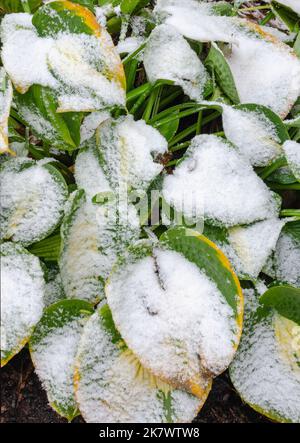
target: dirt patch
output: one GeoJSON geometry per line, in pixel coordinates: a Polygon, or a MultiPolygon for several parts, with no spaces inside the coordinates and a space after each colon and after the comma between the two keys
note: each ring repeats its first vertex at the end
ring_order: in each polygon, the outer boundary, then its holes
{"type": "MultiPolygon", "coordinates": [[[[36,375],[27,349],[25,349],[19,354],[1,370],[1,423],[63,423],[67,421],[56,414],[48,404],[47,397],[36,375]]],[[[242,402],[232,386],[226,373],[214,381],[213,388],[205,405],[195,420],[196,423],[244,423],[267,422],[265,418],[258,414],[242,402]]],[[[82,417],[77,417],[73,422],[83,423],[82,417]]]]}

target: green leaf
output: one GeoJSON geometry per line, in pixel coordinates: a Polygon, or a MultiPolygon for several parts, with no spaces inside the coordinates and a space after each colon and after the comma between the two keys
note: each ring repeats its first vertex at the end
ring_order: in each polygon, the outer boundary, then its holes
{"type": "Polygon", "coordinates": [[[93,306],[82,300],[62,300],[45,309],[43,316],[37,325],[31,338],[29,344],[30,353],[37,373],[46,390],[50,405],[61,415],[70,421],[79,414],[75,397],[73,385],[73,379],[74,363],[78,345],[83,327],[87,319],[93,312],[93,306]],[[65,343],[66,348],[62,350],[62,343],[65,343]]]}
{"type": "Polygon", "coordinates": [[[300,33],[299,31],[295,41],[294,46],[294,50],[299,58],[300,58],[300,33]]]}
{"type": "Polygon", "coordinates": [[[222,89],[225,94],[236,104],[240,103],[239,97],[231,70],[221,50],[216,43],[212,42],[210,50],[207,57],[205,61],[205,65],[209,70],[215,74],[217,81],[219,85],[222,89]]]}
{"type": "Polygon", "coordinates": [[[71,151],[77,148],[80,135],[80,124],[83,114],[81,113],[70,113],[70,116],[65,113],[56,113],[57,105],[55,92],[48,88],[37,85],[33,85],[25,94],[15,93],[14,98],[18,112],[21,118],[37,137],[41,139],[45,142],[58,149],[71,151]]]}
{"type": "MultiPolygon", "coordinates": [[[[175,120],[170,121],[172,122],[166,123],[158,127],[159,132],[165,137],[168,142],[174,137],[178,129],[179,125],[180,118],[179,117],[175,120]]],[[[174,116],[179,115],[179,111],[176,111],[172,113],[171,112],[170,116],[174,116]]]]}
{"type": "Polygon", "coordinates": [[[290,286],[273,286],[266,291],[260,298],[260,303],[266,307],[275,309],[279,314],[288,319],[293,321],[299,325],[300,325],[300,289],[290,286]]]}
{"type": "MultiPolygon", "coordinates": [[[[19,0],[1,0],[0,8],[0,12],[11,13],[23,12],[27,12],[29,11],[25,11],[26,7],[25,4],[24,6],[25,1],[19,0]]],[[[27,4],[30,11],[30,12],[34,12],[42,3],[42,0],[27,0],[27,4]]]]}
{"type": "Polygon", "coordinates": [[[55,1],[43,5],[42,7],[37,10],[33,17],[32,22],[36,28],[38,33],[41,37],[45,37],[50,36],[54,37],[58,34],[64,32],[78,34],[85,34],[92,35],[95,33],[95,29],[99,28],[95,17],[88,9],[78,4],[75,4],[69,1],[55,1]]]}
{"type": "Polygon", "coordinates": [[[272,9],[272,10],[277,17],[284,22],[291,32],[294,32],[297,27],[297,23],[299,19],[298,15],[291,9],[287,7],[280,4],[280,0],[279,2],[273,1],[271,5],[272,9]]]}
{"type": "Polygon", "coordinates": [[[136,11],[136,10],[146,6],[149,2],[150,4],[150,0],[121,0],[121,12],[125,14],[131,14],[136,11]]]}
{"type": "Polygon", "coordinates": [[[55,234],[45,239],[31,245],[28,248],[31,253],[41,258],[46,261],[53,262],[57,262],[60,254],[61,244],[61,238],[59,234],[55,234]]]}

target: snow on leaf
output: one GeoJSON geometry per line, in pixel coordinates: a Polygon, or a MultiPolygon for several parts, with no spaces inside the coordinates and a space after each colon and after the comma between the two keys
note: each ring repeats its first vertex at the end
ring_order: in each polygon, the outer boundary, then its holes
{"type": "Polygon", "coordinates": [[[8,120],[12,99],[13,92],[12,89],[12,85],[4,69],[0,67],[0,154],[10,151],[8,143],[8,120]]]}
{"type": "Polygon", "coordinates": [[[68,193],[65,181],[56,168],[49,163],[45,163],[41,161],[36,162],[26,158],[19,157],[7,160],[2,165],[0,173],[1,185],[2,192],[1,193],[1,235],[3,239],[9,239],[27,245],[38,241],[46,237],[53,231],[60,221],[63,215],[63,208],[68,193]]]}
{"type": "Polygon", "coordinates": [[[204,403],[210,389],[210,379],[203,386],[203,394],[201,399],[195,397],[188,393],[175,389],[151,374],[144,368],[136,357],[129,351],[114,325],[108,306],[104,305],[90,318],[84,329],[80,343],[76,361],[75,382],[76,397],[81,414],[87,422],[98,423],[157,423],[188,422],[192,420],[204,403]]]}
{"type": "Polygon", "coordinates": [[[183,160],[175,169],[173,175],[166,176],[163,186],[163,195],[165,199],[176,211],[181,212],[188,217],[198,219],[202,217],[227,227],[244,224],[248,224],[278,215],[278,205],[274,196],[259,177],[255,173],[246,160],[231,146],[222,139],[212,135],[201,135],[195,137],[187,151],[183,160]]]}
{"type": "Polygon", "coordinates": [[[300,143],[291,140],[287,140],[283,145],[283,150],[285,154],[288,164],[292,172],[298,181],[300,181],[300,143]]]}
{"type": "Polygon", "coordinates": [[[221,252],[206,239],[193,232],[177,229],[169,231],[161,244],[147,245],[142,244],[131,249],[130,254],[115,266],[106,286],[106,295],[116,326],[130,349],[137,355],[143,365],[156,375],[177,387],[186,389],[190,392],[201,397],[203,382],[208,374],[215,375],[223,371],[231,361],[238,343],[241,325],[242,300],[238,283],[227,261],[221,252]]]}
{"type": "Polygon", "coordinates": [[[41,317],[44,306],[44,282],[43,273],[40,264],[39,259],[31,254],[19,245],[8,242],[1,244],[1,366],[4,366],[15,354],[19,352],[28,341],[34,327],[41,317]]]}
{"type": "Polygon", "coordinates": [[[197,101],[202,100],[205,83],[209,79],[204,67],[196,54],[192,49],[188,43],[176,29],[171,26],[165,25],[160,25],[153,30],[146,44],[144,55],[144,65],[148,79],[152,83],[160,79],[171,80],[177,85],[182,87],[186,95],[197,101]]]}
{"type": "Polygon", "coordinates": [[[93,311],[93,306],[83,300],[63,300],[47,308],[35,329],[29,343],[30,352],[35,368],[35,370],[46,391],[50,405],[61,415],[70,421],[79,413],[74,396],[73,378],[75,358],[80,337],[85,323],[88,317],[93,311]]]}

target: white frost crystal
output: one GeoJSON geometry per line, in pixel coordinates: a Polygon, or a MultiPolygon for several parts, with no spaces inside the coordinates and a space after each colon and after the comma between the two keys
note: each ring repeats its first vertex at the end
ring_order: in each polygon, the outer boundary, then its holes
{"type": "Polygon", "coordinates": [[[90,318],[84,329],[78,350],[76,370],[76,398],[82,415],[87,422],[100,423],[148,423],[185,422],[191,421],[203,404],[209,391],[209,383],[201,400],[185,392],[176,390],[153,376],[143,368],[138,360],[128,349],[112,325],[108,328],[105,319],[101,317],[102,308],[90,318]]]}
{"type": "Polygon", "coordinates": [[[18,157],[10,159],[4,162],[0,170],[1,192],[1,237],[5,239],[10,239],[27,245],[42,239],[51,233],[55,228],[63,216],[63,209],[68,193],[66,185],[62,177],[54,167],[42,161],[35,162],[27,158],[18,157]]]}
{"type": "Polygon", "coordinates": [[[148,79],[152,83],[160,79],[172,80],[177,85],[182,87],[186,95],[197,101],[201,100],[203,96],[204,87],[208,77],[205,69],[197,55],[192,49],[188,43],[174,27],[166,25],[160,25],[153,30],[145,47],[144,60],[144,65],[148,79]]]}
{"type": "Polygon", "coordinates": [[[166,201],[179,212],[182,212],[189,217],[205,218],[228,227],[243,224],[249,224],[255,221],[262,220],[277,215],[278,211],[277,203],[273,195],[244,158],[231,146],[222,139],[212,135],[202,135],[194,138],[186,153],[185,158],[176,168],[173,174],[166,177],[163,186],[163,195],[166,201]]]}
{"type": "Polygon", "coordinates": [[[115,269],[111,275],[106,290],[106,295],[116,326],[130,349],[137,355],[143,365],[156,375],[194,392],[193,387],[203,383],[204,374],[218,374],[228,366],[233,356],[237,339],[237,326],[233,310],[228,304],[216,285],[201,269],[177,252],[156,247],[150,255],[133,261],[129,260],[115,269]]]}
{"type": "Polygon", "coordinates": [[[38,258],[30,254],[24,249],[18,245],[9,242],[1,244],[1,365],[4,365],[15,354],[20,351],[29,339],[33,329],[36,324],[40,319],[44,305],[43,299],[44,295],[44,282],[42,269],[38,258]]]}

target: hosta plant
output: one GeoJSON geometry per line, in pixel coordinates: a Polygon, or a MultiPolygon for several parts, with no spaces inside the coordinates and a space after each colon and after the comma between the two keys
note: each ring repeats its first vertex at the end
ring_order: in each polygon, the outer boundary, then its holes
{"type": "Polygon", "coordinates": [[[273,1],[259,7],[237,2],[189,0],[161,0],[5,1],[1,3],[0,131],[1,227],[1,365],[5,365],[26,345],[53,410],[70,421],[80,414],[88,422],[191,422],[206,401],[214,379],[229,368],[232,383],[244,402],[271,419],[282,422],[299,422],[300,374],[300,218],[299,201],[300,179],[300,19],[297,1],[273,1]],[[263,10],[261,20],[251,14],[263,10]]]}

